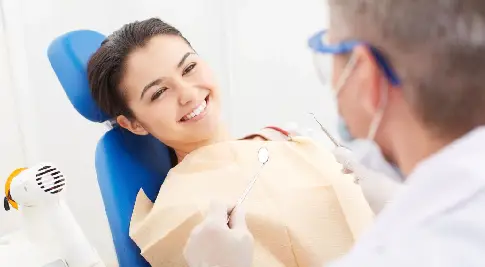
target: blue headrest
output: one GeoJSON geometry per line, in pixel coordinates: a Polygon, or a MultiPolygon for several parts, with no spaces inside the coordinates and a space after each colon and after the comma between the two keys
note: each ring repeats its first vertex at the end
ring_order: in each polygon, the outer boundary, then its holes
{"type": "MultiPolygon", "coordinates": [[[[138,136],[120,127],[116,127],[106,133],[99,142],[96,151],[96,171],[117,254],[120,267],[135,267],[150,266],[140,254],[140,250],[129,236],[129,226],[135,201],[140,188],[154,201],[165,178],[172,166],[170,158],[170,151],[165,145],[151,135],[138,136]]],[[[78,112],[89,120],[96,122],[102,122],[109,119],[98,107],[91,97],[87,76],[87,63],[92,54],[97,50],[105,38],[102,34],[88,30],[80,30],[67,33],[54,40],[48,48],[48,57],[55,72],[70,101],[78,112]]]]}
{"type": "Polygon", "coordinates": [[[48,57],[52,67],[57,77],[65,91],[70,101],[77,111],[86,118],[94,122],[104,122],[110,118],[102,112],[92,98],[88,84],[87,73],[87,63],[94,52],[98,49],[105,38],[105,36],[95,31],[87,30],[79,30],[67,33],[55,39],[48,48],[48,57]]]}

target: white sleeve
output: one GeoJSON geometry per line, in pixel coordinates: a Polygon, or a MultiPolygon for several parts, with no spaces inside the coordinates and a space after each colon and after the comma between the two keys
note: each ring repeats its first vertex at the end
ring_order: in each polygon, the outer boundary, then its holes
{"type": "Polygon", "coordinates": [[[435,229],[422,229],[400,236],[402,237],[382,246],[367,247],[358,245],[347,255],[324,267],[429,267],[462,267],[460,266],[474,267],[485,266],[485,257],[483,257],[483,252],[485,248],[483,242],[477,242],[481,239],[476,235],[467,236],[466,233],[474,231],[463,229],[454,229],[450,232],[450,228],[444,229],[440,229],[435,227],[435,229]]]}

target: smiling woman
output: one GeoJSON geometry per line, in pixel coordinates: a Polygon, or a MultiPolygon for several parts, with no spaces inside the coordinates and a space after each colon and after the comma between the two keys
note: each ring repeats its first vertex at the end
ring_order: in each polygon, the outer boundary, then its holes
{"type": "Polygon", "coordinates": [[[118,124],[136,134],[151,134],[174,150],[179,162],[187,154],[199,147],[226,139],[227,135],[220,119],[220,93],[211,71],[204,60],[199,57],[188,42],[177,29],[157,19],[150,19],[127,25],[109,37],[91,59],[88,66],[89,79],[94,99],[104,111],[117,120],[118,124]]]}
{"type": "Polygon", "coordinates": [[[220,90],[215,82],[209,67],[177,29],[158,19],[149,19],[144,21],[127,24],[107,38],[89,61],[88,72],[92,95],[104,112],[116,119],[119,125],[138,135],[151,134],[173,149],[177,159],[164,181],[155,203],[151,203],[141,191],[137,198],[130,225],[130,235],[140,248],[142,254],[152,266],[187,266],[183,257],[183,248],[191,230],[203,219],[203,215],[211,199],[222,199],[234,204],[247,185],[257,166],[257,152],[261,146],[267,147],[271,156],[244,205],[247,209],[248,224],[256,242],[254,266],[311,266],[333,260],[350,249],[355,239],[372,218],[372,214],[359,189],[350,178],[341,175],[339,166],[330,153],[308,139],[292,137],[283,130],[273,127],[249,136],[241,140],[231,140],[220,118],[221,106],[220,90]]]}

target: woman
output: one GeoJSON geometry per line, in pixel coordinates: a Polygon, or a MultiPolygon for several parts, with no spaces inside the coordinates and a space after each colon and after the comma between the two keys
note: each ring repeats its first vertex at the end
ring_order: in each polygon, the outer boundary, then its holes
{"type": "Polygon", "coordinates": [[[128,24],[110,36],[92,57],[88,65],[88,76],[93,97],[102,110],[114,118],[120,126],[140,135],[151,134],[168,146],[173,148],[179,162],[189,153],[198,148],[215,142],[227,140],[229,136],[220,119],[221,100],[220,91],[208,66],[196,53],[189,43],[177,29],[157,19],[151,19],[141,22],[128,24]]]}
{"type": "Polygon", "coordinates": [[[245,202],[248,224],[255,237],[256,244],[254,266],[312,266],[316,263],[327,262],[347,252],[355,238],[373,216],[362,195],[348,177],[342,177],[339,172],[339,166],[328,153],[309,140],[296,138],[287,142],[284,135],[270,138],[268,134],[251,135],[243,140],[233,140],[220,120],[221,104],[220,91],[208,66],[177,29],[155,18],[143,21],[127,24],[107,38],[88,62],[88,75],[93,97],[103,111],[115,118],[119,125],[138,135],[151,134],[173,149],[174,166],[167,176],[155,203],[151,204],[141,191],[138,197],[130,226],[130,235],[140,248],[143,256],[154,266],[186,266],[182,253],[184,244],[192,228],[200,222],[209,202],[214,198],[221,198],[234,203],[247,185],[249,179],[259,167],[254,153],[260,146],[267,146],[271,155],[250,195],[245,202]],[[311,225],[305,222],[316,222],[320,225],[311,225]],[[328,249],[322,252],[322,246],[328,249]]]}

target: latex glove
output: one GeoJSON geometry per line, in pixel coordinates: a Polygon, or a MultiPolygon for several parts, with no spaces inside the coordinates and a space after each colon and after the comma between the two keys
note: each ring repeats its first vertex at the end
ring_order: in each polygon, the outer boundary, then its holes
{"type": "Polygon", "coordinates": [[[356,177],[364,195],[374,213],[378,214],[387,204],[391,202],[395,194],[402,189],[405,185],[390,177],[388,177],[384,174],[371,170],[359,163],[351,151],[343,147],[337,147],[333,152],[334,155],[337,161],[343,165],[342,173],[353,173],[356,177]]]}
{"type": "Polygon", "coordinates": [[[251,267],[253,260],[253,254],[254,240],[252,235],[249,231],[246,224],[244,211],[240,205],[231,215],[229,226],[226,224],[228,211],[228,207],[220,203],[212,203],[209,211],[204,221],[193,229],[188,240],[184,250],[184,256],[189,266],[194,267],[251,267]]]}
{"type": "Polygon", "coordinates": [[[284,128],[283,129],[287,131],[293,136],[303,136],[312,138],[313,132],[313,130],[309,128],[305,128],[301,127],[300,126],[298,123],[294,122],[290,122],[286,123],[284,128]]]}

